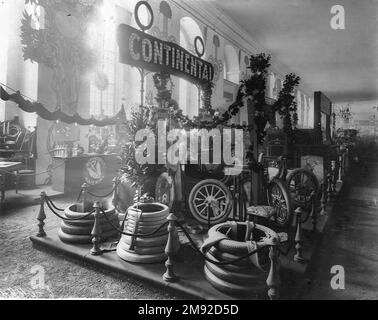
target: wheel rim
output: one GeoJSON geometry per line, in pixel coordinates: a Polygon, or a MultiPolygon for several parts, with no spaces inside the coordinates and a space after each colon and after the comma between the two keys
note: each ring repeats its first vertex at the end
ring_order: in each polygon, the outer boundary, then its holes
{"type": "Polygon", "coordinates": [[[310,203],[312,192],[316,192],[317,187],[315,182],[314,182],[312,177],[304,171],[300,171],[292,175],[289,180],[288,185],[291,198],[297,203],[302,205],[310,203]]]}
{"type": "Polygon", "coordinates": [[[289,207],[282,190],[278,184],[274,183],[271,187],[269,197],[270,201],[269,205],[274,207],[278,209],[278,211],[276,217],[276,222],[282,225],[286,224],[288,222],[289,218],[289,207]]]}
{"type": "Polygon", "coordinates": [[[229,214],[231,210],[230,205],[230,195],[228,189],[220,183],[207,182],[195,186],[192,191],[189,199],[192,215],[199,221],[206,224],[209,220],[209,214],[210,216],[210,223],[212,224],[217,223],[226,219],[229,214]]]}

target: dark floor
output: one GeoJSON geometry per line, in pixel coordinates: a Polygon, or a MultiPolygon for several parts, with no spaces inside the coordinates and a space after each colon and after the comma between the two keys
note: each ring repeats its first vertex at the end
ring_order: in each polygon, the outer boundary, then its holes
{"type": "Polygon", "coordinates": [[[369,171],[366,175],[360,174],[358,168],[354,169],[348,180],[347,192],[339,199],[314,258],[310,266],[308,276],[310,280],[306,289],[297,293],[297,299],[378,299],[378,170],[378,164],[369,164],[369,171]],[[331,273],[331,268],[336,265],[342,266],[345,271],[345,290],[332,290],[331,285],[331,278],[335,275],[331,273]]]}

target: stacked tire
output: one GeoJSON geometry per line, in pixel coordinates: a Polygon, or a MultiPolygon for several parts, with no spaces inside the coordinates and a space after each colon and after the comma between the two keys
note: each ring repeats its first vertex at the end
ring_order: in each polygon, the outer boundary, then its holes
{"type": "MultiPolygon", "coordinates": [[[[76,219],[69,221],[62,221],[58,233],[60,240],[66,243],[73,244],[92,244],[92,239],[91,233],[94,225],[94,213],[87,217],[89,212],[86,213],[78,212],[77,205],[73,205],[65,209],[64,214],[67,219],[76,219]]],[[[109,207],[105,212],[108,220],[101,213],[99,217],[101,231],[100,240],[104,241],[111,238],[118,238],[118,232],[108,221],[109,220],[114,226],[119,227],[118,215],[114,207],[109,207]]]]}
{"type": "Polygon", "coordinates": [[[143,204],[135,205],[128,209],[127,221],[124,227],[124,232],[131,235],[122,235],[122,236],[117,247],[117,253],[120,258],[128,262],[137,263],[144,263],[144,264],[161,262],[166,260],[165,248],[167,243],[168,237],[167,227],[165,226],[155,233],[154,232],[166,222],[169,214],[169,210],[168,206],[158,203],[147,203],[143,204]],[[132,235],[151,235],[146,237],[130,236],[132,235]]]}
{"type": "MultiPolygon", "coordinates": [[[[265,279],[261,275],[266,275],[270,268],[269,247],[267,247],[252,256],[232,264],[224,264],[220,265],[206,261],[204,269],[206,279],[218,290],[228,294],[238,296],[246,294],[256,289],[257,286],[264,285],[265,279]]],[[[214,244],[206,253],[206,255],[211,261],[220,262],[232,261],[245,256],[250,252],[246,240],[246,232],[251,233],[251,240],[257,242],[263,237],[268,234],[272,235],[275,232],[265,227],[248,222],[241,223],[227,222],[215,226],[209,230],[209,239],[220,237],[220,233],[225,234],[229,237],[214,244]],[[236,224],[236,227],[230,228],[230,224],[236,224]]]]}

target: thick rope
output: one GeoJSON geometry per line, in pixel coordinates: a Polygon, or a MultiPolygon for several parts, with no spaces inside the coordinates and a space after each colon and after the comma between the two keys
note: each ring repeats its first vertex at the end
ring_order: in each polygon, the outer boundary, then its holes
{"type": "Polygon", "coordinates": [[[63,212],[65,210],[60,208],[59,208],[55,205],[50,197],[46,195],[45,198],[51,205],[55,210],[63,212]]]}
{"type": "Polygon", "coordinates": [[[246,255],[236,259],[228,261],[215,261],[211,259],[210,259],[199,250],[196,244],[190,236],[189,232],[185,229],[183,225],[176,221],[177,225],[181,228],[187,238],[191,244],[196,253],[200,255],[203,259],[215,265],[222,266],[227,265],[234,264],[241,261],[246,259],[259,252],[266,248],[267,245],[258,248],[251,252],[246,255]]]}
{"type": "Polygon", "coordinates": [[[49,202],[50,201],[46,201],[47,206],[48,206],[52,213],[61,219],[65,221],[76,221],[83,220],[87,218],[92,215],[95,211],[96,210],[93,210],[86,215],[82,217],[78,218],[70,218],[64,217],[57,213],[54,209],[49,202]]]}
{"type": "MultiPolygon", "coordinates": [[[[117,231],[121,234],[126,236],[142,238],[148,238],[153,236],[159,232],[161,230],[168,225],[169,222],[168,221],[164,223],[154,231],[150,233],[146,234],[135,234],[127,233],[122,230],[118,227],[113,224],[107,216],[105,210],[104,212],[103,208],[100,208],[100,210],[109,224],[117,231]]],[[[163,235],[169,234],[167,233],[169,232],[162,234],[163,235]]]]}
{"type": "Polygon", "coordinates": [[[107,198],[113,194],[116,189],[118,185],[118,183],[108,194],[104,195],[97,195],[88,191],[87,190],[87,194],[95,198],[107,198]]]}

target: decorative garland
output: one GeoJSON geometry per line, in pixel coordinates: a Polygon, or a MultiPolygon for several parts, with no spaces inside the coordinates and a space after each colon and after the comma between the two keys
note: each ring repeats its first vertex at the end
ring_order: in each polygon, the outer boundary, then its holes
{"type": "Polygon", "coordinates": [[[72,124],[76,123],[83,126],[93,125],[98,127],[102,127],[106,126],[115,125],[126,121],[126,115],[123,105],[120,110],[113,118],[106,117],[102,120],[97,120],[92,117],[88,119],[82,118],[79,114],[69,115],[61,111],[60,109],[52,112],[48,110],[40,103],[36,102],[32,102],[28,100],[24,99],[23,95],[18,91],[13,94],[9,94],[0,84],[0,98],[4,101],[11,101],[17,104],[19,108],[26,112],[31,113],[36,113],[40,117],[45,120],[50,121],[56,121],[58,120],[68,124],[72,124]]]}

